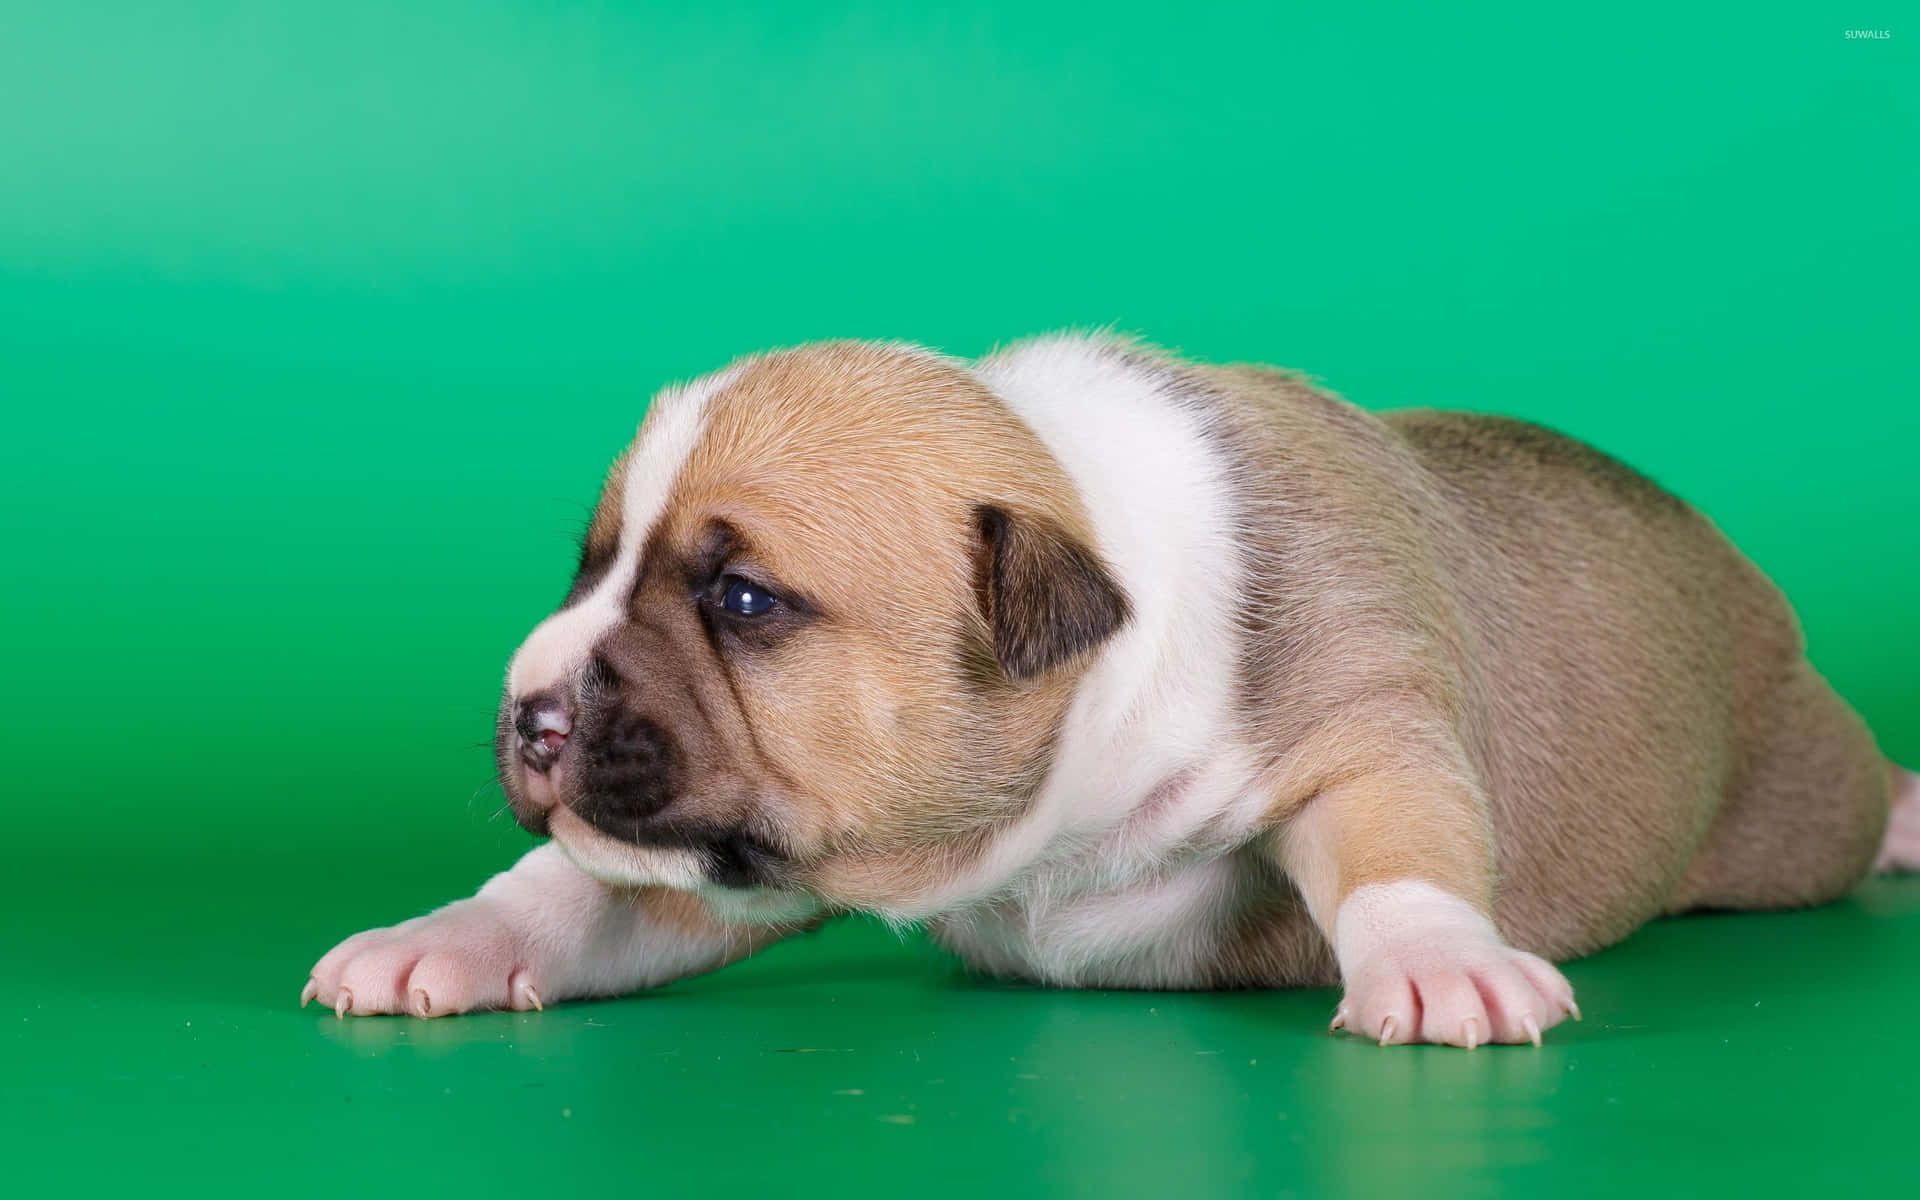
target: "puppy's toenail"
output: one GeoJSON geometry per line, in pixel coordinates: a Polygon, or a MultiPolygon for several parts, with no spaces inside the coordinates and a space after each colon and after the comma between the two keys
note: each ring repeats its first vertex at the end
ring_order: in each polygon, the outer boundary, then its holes
{"type": "Polygon", "coordinates": [[[341,987],[337,995],[334,1010],[337,1018],[342,1018],[352,1010],[353,997],[349,988],[341,987]]]}
{"type": "Polygon", "coordinates": [[[430,997],[424,989],[414,989],[412,993],[413,1010],[416,1015],[423,1018],[428,1018],[432,1015],[430,997]]]}
{"type": "Polygon", "coordinates": [[[317,980],[310,978],[302,990],[299,1003],[303,1009],[316,997],[318,989],[317,980]]]}

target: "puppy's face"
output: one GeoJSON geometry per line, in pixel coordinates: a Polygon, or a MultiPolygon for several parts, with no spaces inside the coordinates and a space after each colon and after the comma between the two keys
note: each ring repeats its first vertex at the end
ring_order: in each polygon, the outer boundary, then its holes
{"type": "Polygon", "coordinates": [[[610,472],[566,602],[525,641],[511,663],[496,736],[501,777],[516,816],[530,831],[552,834],[584,868],[612,882],[665,884],[720,895],[811,893],[833,904],[883,905],[911,900],[1022,810],[1044,776],[1074,682],[1093,650],[1127,619],[1127,600],[1091,546],[1086,516],[1067,477],[1031,431],[962,368],[917,350],[837,342],[752,360],[656,399],[634,444],[610,472]]]}

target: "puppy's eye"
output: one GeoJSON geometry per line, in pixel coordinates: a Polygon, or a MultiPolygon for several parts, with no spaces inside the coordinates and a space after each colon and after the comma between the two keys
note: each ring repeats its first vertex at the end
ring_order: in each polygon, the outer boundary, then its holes
{"type": "Polygon", "coordinates": [[[776,600],[772,593],[744,578],[736,575],[726,575],[720,581],[721,606],[728,612],[738,616],[751,617],[763,615],[775,606],[776,600]]]}

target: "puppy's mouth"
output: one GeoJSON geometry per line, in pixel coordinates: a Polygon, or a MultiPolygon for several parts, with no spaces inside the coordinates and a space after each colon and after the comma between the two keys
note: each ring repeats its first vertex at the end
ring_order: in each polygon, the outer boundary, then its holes
{"type": "Polygon", "coordinates": [[[521,781],[531,810],[518,815],[522,825],[538,836],[546,836],[548,815],[561,804],[558,786],[565,766],[556,761],[542,771],[527,767],[521,773],[521,781]]]}
{"type": "Polygon", "coordinates": [[[623,887],[662,886],[684,891],[696,890],[709,883],[704,856],[692,847],[642,846],[612,836],[565,805],[554,807],[547,818],[549,834],[571,861],[589,875],[605,883],[623,887]]]}

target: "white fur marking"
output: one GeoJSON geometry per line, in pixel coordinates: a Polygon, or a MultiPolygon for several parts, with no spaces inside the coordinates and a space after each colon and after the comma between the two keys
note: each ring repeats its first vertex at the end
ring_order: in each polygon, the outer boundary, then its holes
{"type": "Polygon", "coordinates": [[[1090,665],[1067,715],[1047,781],[1027,816],[1003,834],[976,865],[889,917],[941,914],[936,936],[992,969],[1059,982],[1163,987],[1189,981],[1218,950],[1220,933],[1242,884],[1237,863],[1225,854],[1252,831],[1265,806],[1250,754],[1229,735],[1240,636],[1230,607],[1242,570],[1230,471],[1201,414],[1185,404],[1156,372],[1101,338],[1062,335],[1021,343],[977,364],[977,374],[1044,442],[1071,478],[1092,522],[1097,548],[1131,598],[1133,617],[1090,665]]]}
{"type": "Polygon", "coordinates": [[[1358,887],[1340,904],[1335,922],[1334,949],[1344,971],[1348,964],[1370,963],[1384,954],[1419,954],[1421,946],[1438,956],[1445,956],[1461,943],[1505,944],[1491,922],[1467,902],[1432,885],[1414,880],[1358,887]]]}
{"type": "Polygon", "coordinates": [[[730,381],[735,372],[728,370],[656,396],[640,429],[637,444],[623,475],[620,543],[613,566],[585,599],[548,617],[531,632],[508,667],[508,693],[516,698],[561,684],[583,669],[595,643],[624,619],[626,600],[639,573],[641,552],[664,509],[680,470],[704,431],[707,401],[730,381]]]}
{"type": "MultiPolygon", "coordinates": [[[[1026,341],[978,363],[977,376],[1034,430],[1066,470],[1090,516],[1099,550],[1131,600],[1133,616],[1086,672],[1064,723],[1050,775],[1027,816],[1003,835],[973,869],[888,915],[913,919],[1011,889],[1043,912],[1065,898],[1105,890],[1164,866],[1158,855],[1200,823],[1250,821],[1245,755],[1219,736],[1230,725],[1238,640],[1229,606],[1241,569],[1226,469],[1196,414],[1167,393],[1160,379],[1097,338],[1061,336],[1026,341]],[[1156,829],[1157,838],[1131,837],[1131,854],[1089,853],[1090,840],[1115,830],[1163,781],[1200,766],[1178,807],[1193,820],[1156,829]]],[[[1105,939],[1057,940],[1036,936],[1075,959],[1105,939]]]]}

